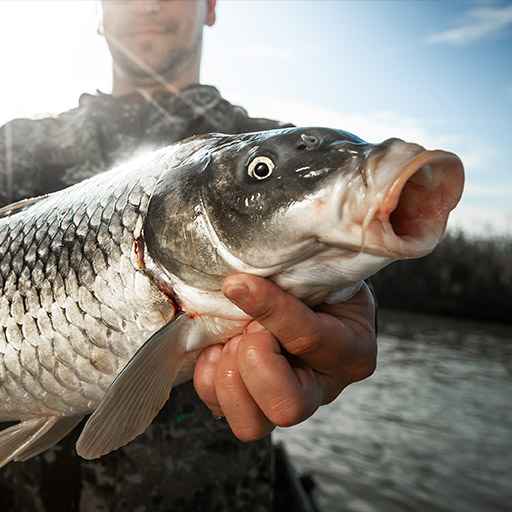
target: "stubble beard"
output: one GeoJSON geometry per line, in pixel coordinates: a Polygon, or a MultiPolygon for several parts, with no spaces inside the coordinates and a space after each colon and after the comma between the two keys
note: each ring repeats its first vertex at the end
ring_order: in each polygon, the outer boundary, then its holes
{"type": "MultiPolygon", "coordinates": [[[[178,48],[170,51],[163,61],[153,68],[149,65],[144,65],[143,58],[139,57],[140,63],[130,53],[122,51],[116,48],[112,48],[114,67],[124,76],[137,85],[146,85],[157,82],[164,82],[169,83],[178,79],[185,69],[195,64],[199,60],[202,44],[202,37],[199,36],[191,48],[178,48]]],[[[151,51],[152,42],[148,42],[143,49],[144,52],[151,51]]]]}

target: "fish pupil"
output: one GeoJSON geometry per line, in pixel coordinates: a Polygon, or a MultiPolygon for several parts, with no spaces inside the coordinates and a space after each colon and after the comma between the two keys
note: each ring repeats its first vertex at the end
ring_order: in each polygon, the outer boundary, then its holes
{"type": "Polygon", "coordinates": [[[262,179],[266,178],[267,177],[271,174],[269,167],[266,163],[260,162],[255,166],[254,170],[254,174],[257,178],[262,179]]]}

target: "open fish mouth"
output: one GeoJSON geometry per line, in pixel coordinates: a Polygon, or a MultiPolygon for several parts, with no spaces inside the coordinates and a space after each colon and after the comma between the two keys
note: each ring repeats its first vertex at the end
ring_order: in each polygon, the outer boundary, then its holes
{"type": "Polygon", "coordinates": [[[464,171],[462,161],[453,153],[437,150],[423,150],[399,169],[397,176],[385,194],[376,214],[376,219],[382,223],[384,246],[390,251],[398,254],[402,257],[418,257],[431,251],[439,241],[445,230],[449,214],[457,205],[462,194],[464,183],[464,171]]]}

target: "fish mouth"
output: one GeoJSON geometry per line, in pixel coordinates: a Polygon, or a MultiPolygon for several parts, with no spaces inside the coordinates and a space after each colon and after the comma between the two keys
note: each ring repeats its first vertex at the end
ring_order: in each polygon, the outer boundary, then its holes
{"type": "Polygon", "coordinates": [[[418,257],[431,252],[443,236],[450,212],[456,207],[461,197],[464,185],[464,167],[458,156],[449,152],[438,150],[423,150],[403,166],[387,191],[375,216],[384,226],[383,241],[386,249],[403,257],[418,257]]]}

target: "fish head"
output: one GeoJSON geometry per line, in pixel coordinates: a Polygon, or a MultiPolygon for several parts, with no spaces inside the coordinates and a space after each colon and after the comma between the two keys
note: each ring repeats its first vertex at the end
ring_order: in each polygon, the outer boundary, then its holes
{"type": "Polygon", "coordinates": [[[462,192],[464,175],[462,163],[456,155],[442,151],[427,151],[421,146],[390,138],[380,144],[370,144],[349,132],[324,128],[292,128],[261,133],[237,142],[232,141],[213,152],[207,183],[202,195],[216,245],[233,266],[264,269],[271,273],[331,248],[350,253],[367,253],[378,256],[387,261],[421,256],[431,251],[443,235],[449,213],[457,204],[462,192]]]}
{"type": "Polygon", "coordinates": [[[427,151],[421,146],[390,138],[380,144],[371,144],[351,133],[341,130],[312,127],[308,128],[290,128],[235,135],[212,134],[186,142],[192,148],[184,164],[165,172],[151,200],[144,230],[148,251],[167,271],[194,287],[212,290],[218,289],[224,277],[230,273],[243,272],[272,278],[284,288],[302,298],[313,295],[318,298],[335,289],[347,287],[359,282],[394,260],[422,256],[433,250],[444,233],[449,213],[458,203],[463,189],[464,175],[462,163],[456,155],[443,151],[427,151]]]}

